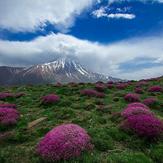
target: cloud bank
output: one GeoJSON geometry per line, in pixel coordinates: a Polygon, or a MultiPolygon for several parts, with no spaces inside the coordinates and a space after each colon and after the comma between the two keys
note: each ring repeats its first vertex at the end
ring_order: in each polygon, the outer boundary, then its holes
{"type": "MultiPolygon", "coordinates": [[[[44,37],[39,37],[36,39],[29,42],[9,41],[0,40],[0,57],[1,59],[0,64],[20,66],[26,65],[26,66],[34,64],[42,63],[54,60],[56,56],[65,55],[69,55],[77,57],[82,64],[92,71],[101,73],[112,76],[130,79],[137,79],[157,76],[162,75],[163,69],[163,46],[162,48],[163,37],[154,37],[138,38],[126,40],[119,42],[106,45],[103,45],[97,42],[93,42],[79,39],[69,35],[59,33],[57,34],[53,33],[49,35],[44,37]],[[150,59],[150,62],[157,63],[159,64],[149,68],[141,67],[131,72],[126,65],[131,61],[134,65],[134,61],[139,62],[140,61],[136,59],[141,57],[145,58],[150,59]],[[126,64],[125,70],[120,68],[122,64],[126,64]]],[[[148,64],[147,62],[143,64],[148,64]]],[[[135,64],[139,65],[139,63],[135,64]]]]}
{"type": "Polygon", "coordinates": [[[73,25],[76,16],[80,15],[83,11],[84,10],[91,6],[95,0],[59,0],[61,1],[55,0],[0,0],[0,27],[2,28],[11,30],[16,32],[21,31],[34,31],[41,27],[45,26],[46,22],[49,22],[54,25],[63,32],[73,25]]]}

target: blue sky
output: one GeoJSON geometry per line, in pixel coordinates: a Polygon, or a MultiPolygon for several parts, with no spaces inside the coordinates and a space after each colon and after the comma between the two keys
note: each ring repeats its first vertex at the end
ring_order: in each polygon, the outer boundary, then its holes
{"type": "Polygon", "coordinates": [[[48,0],[44,1],[38,0],[33,1],[9,0],[4,1],[0,0],[0,65],[21,66],[29,66],[35,64],[47,62],[53,60],[56,56],[65,55],[73,55],[79,59],[81,63],[91,70],[97,72],[117,77],[126,78],[137,79],[153,77],[163,75],[163,49],[162,45],[163,41],[163,0],[81,0],[77,1],[73,0],[68,1],[64,0],[60,2],[56,0],[48,0]]]}

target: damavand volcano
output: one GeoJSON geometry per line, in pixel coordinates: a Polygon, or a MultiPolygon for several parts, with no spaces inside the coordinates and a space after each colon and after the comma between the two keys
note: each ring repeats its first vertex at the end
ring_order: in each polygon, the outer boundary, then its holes
{"type": "Polygon", "coordinates": [[[0,74],[1,78],[0,80],[0,84],[5,85],[11,85],[32,84],[48,84],[60,82],[61,83],[78,82],[76,83],[82,82],[86,83],[87,82],[91,82],[104,81],[102,82],[111,81],[118,81],[121,79],[118,79],[110,77],[97,73],[92,72],[88,70],[84,67],[75,59],[71,57],[61,57],[56,60],[52,62],[41,64],[40,64],[25,68],[23,67],[4,67],[6,66],[0,67],[0,74]]]}

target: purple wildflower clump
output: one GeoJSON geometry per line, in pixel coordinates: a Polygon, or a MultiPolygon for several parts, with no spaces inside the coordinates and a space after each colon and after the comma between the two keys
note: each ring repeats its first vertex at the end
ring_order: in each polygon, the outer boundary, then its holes
{"type": "Polygon", "coordinates": [[[142,114],[138,115],[135,115],[128,117],[126,121],[123,124],[124,129],[125,127],[131,130],[137,134],[137,135],[145,137],[150,139],[154,139],[157,138],[162,135],[163,131],[163,122],[157,118],[152,115],[142,114]]]}
{"type": "Polygon", "coordinates": [[[142,94],[143,93],[143,89],[139,87],[138,87],[136,88],[135,89],[135,93],[142,94]]]}
{"type": "Polygon", "coordinates": [[[140,102],[135,102],[128,104],[127,107],[142,107],[148,109],[149,109],[148,106],[147,106],[144,104],[140,102]]]}
{"type": "Polygon", "coordinates": [[[49,94],[49,95],[44,96],[41,98],[42,104],[53,104],[59,102],[60,98],[58,95],[53,94],[49,94]]]}
{"type": "Polygon", "coordinates": [[[145,99],[144,98],[143,102],[145,105],[150,106],[155,105],[158,101],[156,98],[150,97],[145,99]]]}
{"type": "Polygon", "coordinates": [[[163,88],[160,86],[153,86],[149,88],[148,91],[151,92],[163,92],[163,88]]]}
{"type": "Polygon", "coordinates": [[[15,98],[19,98],[26,95],[25,93],[21,92],[20,93],[16,93],[14,96],[15,98]]]}
{"type": "Polygon", "coordinates": [[[129,93],[125,95],[124,99],[128,102],[139,102],[140,100],[140,98],[138,94],[133,93],[129,93]]]}
{"type": "Polygon", "coordinates": [[[112,81],[108,81],[107,84],[114,84],[114,82],[112,81]]]}
{"type": "Polygon", "coordinates": [[[127,107],[125,110],[124,108],[124,112],[123,110],[121,114],[123,118],[127,118],[134,115],[139,115],[143,114],[152,115],[151,111],[148,109],[144,107],[138,106],[129,106],[131,107],[127,107]]]}
{"type": "Polygon", "coordinates": [[[133,85],[133,82],[131,81],[127,81],[126,84],[131,85],[133,85]]]}
{"type": "Polygon", "coordinates": [[[136,83],[136,87],[140,87],[148,85],[148,82],[146,81],[140,81],[136,83]]]}
{"type": "Polygon", "coordinates": [[[99,98],[104,98],[105,96],[105,94],[101,92],[96,92],[96,97],[99,98]]]}
{"type": "Polygon", "coordinates": [[[11,93],[7,92],[1,92],[0,95],[0,100],[3,100],[7,98],[13,97],[15,96],[11,93]]]}
{"type": "Polygon", "coordinates": [[[16,109],[16,107],[17,109],[16,104],[13,104],[5,103],[4,104],[0,104],[0,109],[3,108],[11,108],[16,109]]]}
{"type": "Polygon", "coordinates": [[[114,88],[114,84],[107,84],[107,88],[111,89],[114,88]]]}
{"type": "Polygon", "coordinates": [[[18,111],[16,109],[10,108],[1,108],[0,111],[0,125],[7,126],[11,125],[15,125],[16,124],[18,119],[19,119],[20,115],[18,111]]]}
{"type": "Polygon", "coordinates": [[[91,97],[95,97],[97,93],[97,91],[92,89],[83,89],[85,90],[81,90],[80,93],[82,95],[88,96],[91,97]]]}
{"type": "Polygon", "coordinates": [[[79,157],[80,156],[82,152],[92,150],[93,146],[91,143],[91,139],[90,137],[84,129],[79,126],[75,124],[65,124],[58,126],[53,129],[45,135],[45,136],[39,143],[37,147],[37,152],[44,160],[49,161],[54,161],[67,160],[75,157],[79,157]]]}
{"type": "Polygon", "coordinates": [[[104,92],[106,88],[107,87],[103,84],[96,84],[95,87],[96,90],[100,92],[104,92]]]}
{"type": "Polygon", "coordinates": [[[104,84],[104,82],[102,81],[98,81],[94,84],[104,84]]]}
{"type": "Polygon", "coordinates": [[[105,96],[106,95],[102,92],[99,92],[95,90],[91,89],[83,89],[85,90],[81,90],[80,93],[81,95],[85,95],[86,96],[91,97],[104,98],[105,96]]]}
{"type": "Polygon", "coordinates": [[[119,89],[124,89],[129,85],[126,83],[120,83],[116,85],[116,88],[119,89]]]}

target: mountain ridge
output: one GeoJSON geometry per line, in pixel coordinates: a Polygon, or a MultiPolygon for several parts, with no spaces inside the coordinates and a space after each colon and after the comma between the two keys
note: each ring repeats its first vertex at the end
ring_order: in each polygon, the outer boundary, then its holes
{"type": "MultiPolygon", "coordinates": [[[[31,84],[48,84],[60,82],[61,83],[78,82],[76,83],[83,82],[94,82],[101,81],[105,82],[110,81],[120,81],[120,79],[118,79],[110,77],[97,73],[92,72],[88,70],[79,63],[78,60],[72,58],[66,57],[61,57],[56,60],[51,62],[35,65],[26,68],[22,68],[6,67],[10,73],[9,72],[6,78],[7,79],[9,79],[5,82],[0,82],[2,84],[12,85],[31,84]]],[[[0,68],[0,75],[4,72],[2,71],[1,70],[1,66],[0,68]]]]}

